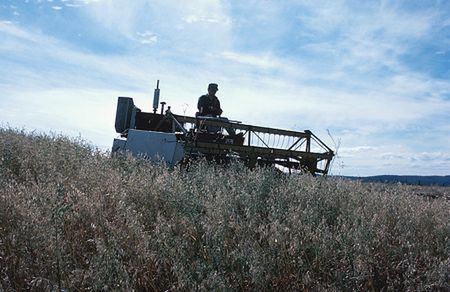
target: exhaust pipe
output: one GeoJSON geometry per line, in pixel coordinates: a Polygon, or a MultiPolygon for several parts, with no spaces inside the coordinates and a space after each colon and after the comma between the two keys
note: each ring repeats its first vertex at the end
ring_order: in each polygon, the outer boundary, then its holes
{"type": "Polygon", "coordinates": [[[156,113],[157,109],[158,109],[160,93],[159,84],[159,80],[157,80],[157,84],[155,89],[154,91],[153,108],[153,113],[156,113]]]}

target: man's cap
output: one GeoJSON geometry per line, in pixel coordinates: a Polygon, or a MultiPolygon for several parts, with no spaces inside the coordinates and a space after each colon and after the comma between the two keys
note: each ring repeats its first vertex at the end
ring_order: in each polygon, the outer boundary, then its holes
{"type": "Polygon", "coordinates": [[[218,90],[218,84],[214,83],[210,83],[208,86],[208,89],[213,89],[218,90]]]}

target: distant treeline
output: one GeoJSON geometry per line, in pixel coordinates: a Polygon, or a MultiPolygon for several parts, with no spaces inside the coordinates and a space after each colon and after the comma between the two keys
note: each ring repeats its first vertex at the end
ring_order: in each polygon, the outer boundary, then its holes
{"type": "Polygon", "coordinates": [[[360,180],[366,182],[371,182],[392,183],[400,183],[412,185],[425,185],[446,186],[450,186],[450,176],[427,176],[405,175],[377,175],[379,176],[360,177],[356,177],[348,176],[344,178],[355,179],[360,180]]]}

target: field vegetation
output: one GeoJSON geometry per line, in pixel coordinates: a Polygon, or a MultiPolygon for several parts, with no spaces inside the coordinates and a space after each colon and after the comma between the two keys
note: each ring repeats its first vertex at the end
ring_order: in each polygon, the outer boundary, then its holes
{"type": "Polygon", "coordinates": [[[365,183],[334,178],[315,178],[308,175],[285,176],[270,168],[262,168],[251,171],[238,163],[223,167],[202,162],[191,165],[188,170],[170,170],[163,166],[151,164],[142,159],[126,156],[112,157],[80,139],[71,139],[64,136],[30,133],[12,129],[0,129],[0,291],[32,290],[37,291],[131,290],[140,291],[232,290],[241,291],[442,291],[450,289],[450,204],[448,188],[420,187],[365,183]]]}

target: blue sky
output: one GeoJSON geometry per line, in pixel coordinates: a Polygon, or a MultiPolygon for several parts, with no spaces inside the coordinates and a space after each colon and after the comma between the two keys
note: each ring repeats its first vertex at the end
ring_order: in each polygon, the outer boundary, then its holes
{"type": "Polygon", "coordinates": [[[297,130],[310,129],[339,153],[331,171],[335,174],[352,175],[399,174],[450,175],[450,0],[407,1],[329,1],[289,0],[282,1],[148,0],[0,0],[0,125],[81,137],[104,149],[109,149],[115,136],[114,125],[115,108],[118,96],[131,96],[142,110],[150,111],[156,79],[160,79],[161,99],[171,105],[174,113],[194,115],[198,96],[205,93],[208,82],[219,83],[219,95],[226,117],[246,123],[297,130]]]}

